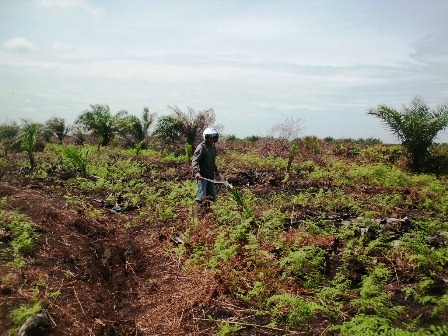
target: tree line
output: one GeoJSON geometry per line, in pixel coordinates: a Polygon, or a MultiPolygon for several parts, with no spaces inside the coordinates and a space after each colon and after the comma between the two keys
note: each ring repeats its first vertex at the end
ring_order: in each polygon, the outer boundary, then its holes
{"type": "MultiPolygon", "coordinates": [[[[62,144],[67,135],[75,139],[76,143],[82,145],[87,141],[87,137],[93,137],[99,147],[108,145],[116,138],[123,146],[143,149],[148,147],[150,143],[158,143],[168,150],[178,148],[192,148],[201,141],[202,130],[215,124],[216,118],[215,112],[212,108],[196,112],[193,108],[188,107],[186,112],[181,110],[176,106],[168,106],[170,113],[157,119],[157,112],[150,112],[148,108],[144,107],[140,118],[123,110],[113,114],[108,105],[95,104],[83,112],[75,121],[74,125],[68,125],[63,118],[54,117],[42,124],[23,120],[21,125],[14,121],[10,123],[0,124],[0,144],[3,149],[3,155],[7,156],[10,150],[23,150],[27,153],[31,166],[35,165],[33,153],[55,139],[62,144]]],[[[442,104],[432,110],[421,97],[415,96],[408,106],[404,105],[400,111],[383,104],[368,110],[368,114],[378,117],[400,141],[408,156],[410,168],[417,172],[421,171],[422,165],[429,154],[429,150],[439,132],[446,128],[448,124],[448,104],[442,104]]],[[[297,138],[301,128],[301,121],[287,116],[283,121],[272,127],[272,134],[279,138],[283,138],[290,142],[297,138]]],[[[228,139],[237,139],[234,135],[228,139]]]]}
{"type": "Polygon", "coordinates": [[[182,111],[176,106],[168,106],[171,113],[156,119],[158,112],[150,112],[146,106],[140,118],[123,110],[113,114],[108,105],[90,105],[90,109],[84,111],[75,121],[73,125],[68,125],[64,118],[54,117],[43,123],[36,123],[24,119],[20,125],[15,121],[8,123],[0,124],[0,144],[3,149],[3,155],[7,156],[11,150],[19,151],[23,150],[28,154],[31,166],[35,165],[33,153],[44,147],[45,143],[56,142],[63,143],[68,135],[77,144],[81,145],[88,141],[89,137],[94,139],[98,147],[110,145],[115,138],[122,145],[128,147],[138,147],[142,149],[147,148],[152,140],[159,143],[170,149],[175,148],[180,145],[188,144],[192,147],[200,141],[203,129],[214,124],[216,117],[213,109],[202,110],[197,112],[189,106],[187,112],[182,111]]]}

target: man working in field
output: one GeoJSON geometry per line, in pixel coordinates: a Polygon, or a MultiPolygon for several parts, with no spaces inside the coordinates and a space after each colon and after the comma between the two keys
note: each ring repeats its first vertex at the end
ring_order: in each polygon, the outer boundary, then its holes
{"type": "Polygon", "coordinates": [[[216,156],[217,154],[215,145],[218,140],[219,135],[217,129],[209,127],[204,130],[203,135],[204,141],[196,147],[192,160],[192,166],[193,172],[197,181],[197,190],[195,212],[195,217],[198,218],[202,202],[205,201],[216,201],[216,193],[215,184],[211,181],[220,179],[218,169],[216,163],[216,156]]]}

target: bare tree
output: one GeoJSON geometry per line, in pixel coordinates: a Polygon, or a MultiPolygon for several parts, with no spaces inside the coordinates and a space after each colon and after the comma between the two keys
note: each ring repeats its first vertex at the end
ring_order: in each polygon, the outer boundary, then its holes
{"type": "Polygon", "coordinates": [[[270,133],[273,137],[278,138],[284,139],[288,141],[292,141],[298,138],[300,133],[302,132],[302,127],[303,123],[300,118],[295,118],[291,116],[283,116],[282,121],[275,125],[270,129],[270,133]]]}

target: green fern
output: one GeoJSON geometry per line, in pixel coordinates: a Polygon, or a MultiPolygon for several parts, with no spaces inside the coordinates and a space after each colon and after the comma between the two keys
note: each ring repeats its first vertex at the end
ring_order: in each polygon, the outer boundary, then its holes
{"type": "Polygon", "coordinates": [[[281,320],[285,319],[288,326],[292,327],[300,325],[305,322],[309,322],[313,320],[317,311],[325,309],[315,302],[307,302],[296,296],[286,293],[282,294],[277,294],[270,297],[267,301],[267,307],[273,318],[275,323],[281,320]]]}
{"type": "Polygon", "coordinates": [[[431,325],[433,326],[430,326],[428,331],[423,334],[426,336],[426,335],[431,336],[447,336],[448,334],[448,323],[445,323],[445,324],[437,326],[431,325]]]}
{"type": "Polygon", "coordinates": [[[145,142],[143,141],[139,141],[141,142],[136,143],[134,147],[135,155],[138,156],[142,153],[142,149],[143,150],[145,146],[145,142]]]}
{"type": "Polygon", "coordinates": [[[21,254],[29,253],[33,248],[35,243],[39,236],[34,227],[31,225],[30,220],[27,216],[13,211],[0,210],[0,221],[3,222],[7,230],[10,232],[12,239],[10,243],[14,257],[18,260],[15,260],[21,265],[22,263],[19,256],[21,254]]]}
{"type": "Polygon", "coordinates": [[[218,324],[218,328],[219,328],[217,332],[212,335],[217,336],[235,336],[239,334],[238,331],[242,329],[243,329],[243,327],[236,324],[231,325],[231,324],[224,322],[222,322],[218,324]]]}
{"type": "Polygon", "coordinates": [[[375,316],[367,316],[362,314],[354,317],[349,321],[345,322],[341,325],[333,329],[339,331],[339,336],[376,336],[388,329],[388,323],[387,319],[375,316]]]}
{"type": "Polygon", "coordinates": [[[16,326],[17,327],[10,331],[15,334],[23,323],[30,317],[35,315],[41,312],[42,308],[41,303],[38,298],[39,296],[39,289],[36,288],[33,293],[32,303],[28,304],[22,304],[17,308],[13,310],[8,314],[9,318],[13,321],[16,326]]]}
{"type": "Polygon", "coordinates": [[[210,267],[215,270],[221,267],[223,263],[227,263],[232,256],[236,255],[237,248],[238,246],[230,241],[226,232],[221,232],[217,237],[215,241],[213,253],[213,257],[210,259],[209,264],[210,267]]]}
{"type": "Polygon", "coordinates": [[[283,275],[286,276],[293,276],[301,280],[304,286],[310,288],[322,286],[324,278],[321,272],[324,268],[327,254],[324,250],[316,246],[304,246],[295,251],[291,251],[288,255],[280,260],[279,265],[285,268],[283,275]]]}
{"type": "Polygon", "coordinates": [[[433,316],[438,316],[438,315],[448,311],[448,294],[445,294],[435,302],[436,305],[433,310],[432,313],[433,316]]]}
{"type": "Polygon", "coordinates": [[[358,307],[358,312],[363,314],[373,311],[382,318],[390,320],[398,318],[404,309],[402,306],[391,306],[391,296],[386,292],[385,287],[391,275],[390,270],[380,263],[370,271],[368,275],[363,277],[360,293],[360,298],[352,302],[353,305],[358,307]]]}
{"type": "Polygon", "coordinates": [[[448,324],[439,325],[437,326],[433,325],[426,329],[421,329],[417,331],[403,329],[390,326],[388,320],[384,318],[375,315],[371,316],[362,314],[354,316],[350,321],[343,322],[343,324],[331,327],[329,331],[334,332],[338,332],[339,336],[448,336],[448,324]]]}
{"type": "Polygon", "coordinates": [[[255,281],[252,286],[252,288],[248,291],[243,291],[238,295],[243,301],[248,302],[249,302],[254,299],[258,302],[262,302],[267,299],[265,295],[266,291],[266,285],[264,281],[255,281]]]}
{"type": "Polygon", "coordinates": [[[338,271],[333,279],[330,284],[320,289],[316,294],[316,296],[319,300],[326,308],[329,315],[336,319],[342,318],[344,314],[343,307],[344,309],[344,303],[350,299],[350,295],[351,291],[350,288],[351,282],[346,278],[347,276],[344,271],[338,270],[338,271]]]}
{"type": "Polygon", "coordinates": [[[24,323],[30,316],[33,316],[37,314],[41,311],[42,307],[41,308],[41,303],[37,301],[32,304],[24,304],[20,305],[20,307],[15,309],[10,312],[9,316],[13,321],[16,325],[20,325],[24,323]]]}
{"type": "Polygon", "coordinates": [[[230,237],[232,241],[237,242],[243,242],[247,240],[247,238],[252,220],[252,218],[251,218],[244,220],[240,223],[234,226],[231,230],[231,235],[230,237]]]}

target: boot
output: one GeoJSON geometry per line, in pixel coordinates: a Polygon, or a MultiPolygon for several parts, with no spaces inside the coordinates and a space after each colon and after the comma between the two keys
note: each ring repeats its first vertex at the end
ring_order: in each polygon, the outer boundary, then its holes
{"type": "Polygon", "coordinates": [[[199,219],[201,208],[201,204],[198,202],[196,202],[195,207],[194,213],[194,217],[195,219],[199,219]]]}

